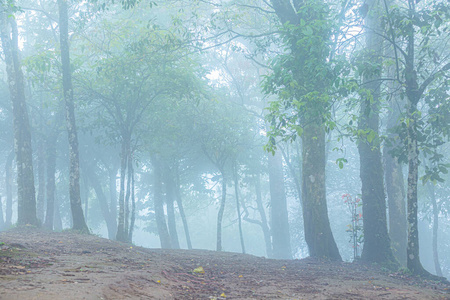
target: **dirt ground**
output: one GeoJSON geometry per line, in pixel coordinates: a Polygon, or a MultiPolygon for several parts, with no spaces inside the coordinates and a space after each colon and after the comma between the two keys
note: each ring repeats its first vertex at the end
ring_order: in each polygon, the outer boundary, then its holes
{"type": "Polygon", "coordinates": [[[81,235],[73,233],[51,233],[28,228],[0,232],[0,299],[177,299],[450,299],[450,288],[449,284],[424,281],[399,273],[391,273],[361,264],[323,262],[312,259],[294,260],[274,260],[241,254],[200,250],[170,250],[148,249],[120,243],[90,235],[81,235]]]}

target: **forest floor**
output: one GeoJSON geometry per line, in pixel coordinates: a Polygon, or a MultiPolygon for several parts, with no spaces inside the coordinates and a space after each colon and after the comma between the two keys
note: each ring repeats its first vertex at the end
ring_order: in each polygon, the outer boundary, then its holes
{"type": "Polygon", "coordinates": [[[172,250],[148,249],[124,244],[90,235],[82,235],[68,232],[52,233],[29,228],[21,228],[0,233],[0,299],[208,299],[450,299],[450,286],[446,283],[421,280],[401,273],[390,273],[377,267],[364,265],[360,263],[331,263],[312,259],[294,260],[274,260],[242,254],[201,250],[172,250]]]}

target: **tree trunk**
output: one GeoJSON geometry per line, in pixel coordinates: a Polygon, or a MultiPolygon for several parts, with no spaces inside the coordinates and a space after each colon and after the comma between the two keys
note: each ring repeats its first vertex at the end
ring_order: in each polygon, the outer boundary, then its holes
{"type": "Polygon", "coordinates": [[[260,176],[259,172],[256,176],[255,188],[256,190],[256,198],[257,208],[260,215],[261,221],[261,226],[263,233],[265,242],[266,250],[266,254],[268,258],[273,258],[272,244],[271,241],[270,229],[268,225],[267,219],[262,199],[261,184],[260,180],[260,176]]]}
{"type": "Polygon", "coordinates": [[[369,11],[365,19],[366,35],[366,58],[380,70],[365,75],[363,83],[367,93],[361,102],[360,113],[358,123],[358,129],[369,133],[359,138],[358,148],[360,157],[360,176],[362,184],[363,219],[364,241],[364,245],[361,258],[366,261],[387,264],[396,263],[390,247],[390,241],[387,228],[387,224],[386,207],[381,156],[381,144],[379,138],[379,111],[380,103],[381,67],[382,39],[378,34],[381,30],[381,24],[382,20],[381,15],[380,6],[377,0],[372,0],[368,3],[369,11]]]}
{"type": "Polygon", "coordinates": [[[328,217],[326,196],[325,173],[325,134],[324,127],[317,121],[312,121],[304,126],[304,131],[302,137],[302,194],[305,237],[308,246],[310,257],[327,258],[333,260],[341,260],[341,258],[332,233],[328,217]]]}
{"type": "Polygon", "coordinates": [[[183,226],[185,234],[187,245],[189,250],[193,249],[192,248],[192,246],[189,229],[186,216],[185,214],[181,196],[180,187],[180,183],[178,171],[177,169],[177,179],[175,187],[175,191],[177,204],[181,219],[182,219],[183,226]]]}
{"type": "Polygon", "coordinates": [[[162,172],[160,162],[154,157],[152,161],[153,166],[154,178],[154,206],[156,222],[158,232],[161,244],[161,248],[166,249],[172,249],[171,240],[166,222],[163,202],[164,204],[162,189],[162,172]]]}
{"type": "Polygon", "coordinates": [[[239,232],[241,247],[242,253],[244,254],[246,253],[245,249],[244,236],[243,237],[242,223],[240,207],[239,196],[239,191],[238,184],[239,186],[237,168],[236,163],[234,166],[234,182],[235,190],[236,204],[238,223],[239,232]]]}
{"type": "Polygon", "coordinates": [[[127,138],[123,137],[121,153],[120,179],[119,203],[119,207],[118,224],[116,239],[117,241],[126,242],[127,238],[125,227],[125,185],[126,173],[129,151],[129,143],[127,138]]]}
{"type": "Polygon", "coordinates": [[[165,181],[166,200],[168,220],[168,228],[171,240],[171,244],[173,249],[180,249],[180,247],[177,230],[176,225],[175,213],[174,206],[174,183],[171,173],[170,169],[166,164],[165,169],[165,178],[164,183],[165,181]]]}
{"type": "Polygon", "coordinates": [[[0,231],[4,230],[5,228],[4,216],[3,211],[3,198],[0,194],[0,231]]]}
{"type": "Polygon", "coordinates": [[[62,221],[60,210],[60,202],[58,198],[58,196],[55,188],[54,199],[54,224],[53,226],[55,231],[61,231],[63,230],[63,226],[62,221]]]}
{"type": "Polygon", "coordinates": [[[46,169],[47,173],[46,196],[46,213],[44,225],[45,229],[53,230],[54,226],[55,206],[55,194],[56,186],[55,182],[56,164],[57,152],[56,147],[58,135],[57,131],[55,131],[47,138],[46,145],[46,155],[47,167],[46,169]]]}
{"type": "MultiPolygon", "coordinates": [[[[111,214],[114,218],[117,218],[117,192],[116,179],[118,167],[116,165],[112,165],[108,170],[109,174],[109,194],[110,204],[109,206],[111,214]]],[[[115,226],[116,228],[114,229],[113,238],[115,238],[117,233],[117,219],[114,221],[116,225],[115,226]]]]}
{"type": "MultiPolygon", "coordinates": [[[[389,152],[392,148],[385,146],[384,149],[385,171],[386,189],[388,201],[389,217],[389,234],[394,256],[402,266],[406,266],[407,231],[405,193],[404,188],[403,169],[397,158],[393,157],[389,152]]],[[[391,110],[388,116],[387,124],[388,128],[388,136],[389,140],[393,140],[397,137],[390,132],[396,125],[399,119],[400,112],[393,100],[390,105],[391,110]]]]}
{"type": "MultiPolygon", "coordinates": [[[[38,153],[37,157],[38,165],[38,173],[37,171],[38,178],[38,182],[37,205],[37,216],[41,224],[43,224],[44,220],[45,197],[45,163],[46,159],[45,154],[45,146],[43,137],[39,137],[38,142],[38,153]]],[[[42,126],[40,126],[40,130],[42,130],[42,126]]]]}
{"type": "Polygon", "coordinates": [[[222,198],[220,204],[217,221],[217,232],[216,249],[217,251],[221,251],[223,250],[222,245],[222,222],[225,208],[227,188],[227,179],[223,171],[221,171],[222,177],[222,198]]]}
{"type": "Polygon", "coordinates": [[[5,218],[5,228],[8,228],[12,226],[12,219],[13,193],[12,195],[13,187],[13,162],[15,155],[15,153],[13,149],[8,156],[5,165],[5,177],[6,195],[5,218]]]}
{"type": "Polygon", "coordinates": [[[80,189],[80,179],[79,160],[78,141],[74,107],[73,91],[71,75],[70,56],[68,34],[68,0],[58,0],[59,17],[60,37],[61,58],[63,81],[64,100],[65,104],[67,129],[68,134],[69,148],[70,182],[69,188],[70,204],[72,215],[73,225],[72,229],[84,232],[90,232],[86,224],[81,204],[80,189]]]}
{"type": "Polygon", "coordinates": [[[438,234],[439,218],[439,214],[440,210],[438,207],[435,195],[435,188],[433,183],[429,182],[428,183],[428,190],[430,198],[432,203],[433,211],[433,234],[432,243],[433,259],[436,275],[441,277],[443,276],[441,267],[439,262],[438,249],[438,234]]]}
{"type": "Polygon", "coordinates": [[[107,227],[108,235],[108,239],[115,239],[116,235],[117,225],[116,219],[116,215],[112,214],[112,213],[109,207],[107,199],[103,191],[102,186],[96,173],[92,168],[91,169],[87,163],[82,165],[86,167],[85,172],[88,177],[88,180],[93,188],[96,194],[98,200],[102,215],[105,221],[107,227]]]}
{"type": "Polygon", "coordinates": [[[5,58],[7,78],[13,110],[14,144],[15,153],[17,168],[18,204],[18,225],[25,225],[29,224],[39,226],[39,221],[36,215],[36,204],[34,180],[30,126],[25,97],[23,75],[19,59],[18,34],[17,26],[14,17],[9,17],[9,12],[5,10],[0,13],[0,25],[2,46],[5,58]]]}
{"type": "Polygon", "coordinates": [[[273,258],[280,259],[292,259],[290,240],[287,205],[285,192],[283,168],[282,161],[282,155],[277,151],[274,155],[269,154],[268,162],[269,168],[269,175],[271,203],[271,222],[273,258]]]}
{"type": "Polygon", "coordinates": [[[130,226],[128,232],[128,240],[131,244],[133,239],[133,234],[135,223],[136,211],[135,188],[134,171],[133,164],[131,158],[130,159],[129,166],[131,174],[131,211],[130,226]]]}

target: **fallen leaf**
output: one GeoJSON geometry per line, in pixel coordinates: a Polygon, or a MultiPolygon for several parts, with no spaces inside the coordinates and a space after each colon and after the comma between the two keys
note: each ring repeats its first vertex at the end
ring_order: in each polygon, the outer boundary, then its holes
{"type": "Polygon", "coordinates": [[[194,269],[193,272],[196,273],[204,274],[205,272],[202,266],[199,267],[194,269]]]}

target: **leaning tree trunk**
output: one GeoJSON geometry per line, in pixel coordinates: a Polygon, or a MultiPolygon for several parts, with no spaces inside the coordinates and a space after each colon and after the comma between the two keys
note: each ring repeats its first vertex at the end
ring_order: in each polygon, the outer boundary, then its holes
{"type": "Polygon", "coordinates": [[[367,59],[379,69],[364,75],[364,80],[363,84],[366,91],[361,102],[360,113],[358,123],[358,130],[369,133],[359,137],[358,149],[360,157],[360,175],[362,186],[361,190],[363,206],[363,218],[364,246],[361,258],[366,261],[387,264],[396,263],[391,249],[387,226],[386,205],[383,177],[383,170],[381,156],[381,143],[379,139],[379,111],[380,103],[381,67],[382,61],[381,57],[383,41],[379,34],[381,31],[381,9],[378,0],[371,0],[367,3],[369,10],[365,20],[366,30],[366,53],[367,59]]]}
{"type": "Polygon", "coordinates": [[[266,249],[266,254],[268,258],[273,258],[273,254],[272,247],[270,230],[267,219],[262,199],[261,184],[260,174],[258,173],[256,176],[255,188],[256,192],[256,199],[257,209],[260,215],[261,221],[261,227],[263,232],[266,249]]]}
{"type": "Polygon", "coordinates": [[[275,155],[269,154],[268,160],[269,172],[271,215],[270,213],[271,218],[272,250],[273,258],[280,259],[292,259],[289,227],[287,205],[285,191],[282,157],[280,153],[276,151],[275,155]]]}
{"type": "Polygon", "coordinates": [[[58,0],[59,15],[60,37],[61,58],[63,81],[64,100],[65,104],[67,129],[68,133],[69,147],[70,183],[69,188],[70,204],[72,215],[73,224],[72,229],[83,232],[90,232],[86,224],[81,204],[80,189],[80,181],[79,156],[77,131],[75,118],[73,92],[71,73],[70,58],[68,34],[68,7],[67,0],[58,0]]]}
{"type": "Polygon", "coordinates": [[[94,170],[87,165],[88,164],[83,164],[85,167],[84,171],[87,175],[88,179],[96,194],[99,204],[102,215],[106,223],[108,234],[108,239],[115,239],[116,235],[117,226],[116,217],[111,211],[108,203],[106,195],[104,194],[102,186],[97,175],[94,170]]]}
{"type": "Polygon", "coordinates": [[[7,77],[13,111],[14,143],[17,167],[18,205],[18,216],[17,225],[24,225],[29,224],[39,226],[39,221],[36,215],[36,204],[34,179],[32,155],[31,134],[24,89],[24,81],[19,58],[18,37],[18,32],[17,25],[14,18],[9,16],[5,9],[0,15],[1,39],[5,60],[7,77]]]}
{"type": "Polygon", "coordinates": [[[341,258],[331,230],[328,215],[326,197],[325,172],[325,131],[323,125],[319,124],[319,119],[316,122],[312,121],[304,127],[302,138],[302,190],[303,212],[305,235],[305,239],[308,245],[310,256],[320,258],[325,257],[334,260],[341,260],[341,258]]]}

